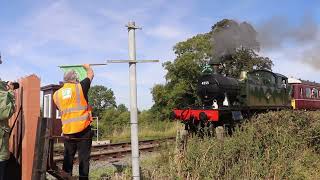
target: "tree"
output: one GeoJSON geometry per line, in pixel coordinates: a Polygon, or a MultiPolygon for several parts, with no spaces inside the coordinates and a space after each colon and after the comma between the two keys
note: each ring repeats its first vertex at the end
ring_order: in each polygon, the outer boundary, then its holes
{"type": "Polygon", "coordinates": [[[168,61],[163,64],[163,67],[167,70],[166,79],[166,85],[156,85],[152,88],[152,92],[154,103],[152,110],[157,117],[156,118],[164,119],[168,116],[174,107],[179,108],[185,107],[192,104],[195,104],[199,101],[196,101],[197,98],[195,93],[196,89],[196,83],[198,78],[201,73],[202,67],[209,61],[212,52],[212,48],[210,42],[210,32],[205,34],[200,34],[189,39],[183,42],[177,43],[173,49],[177,57],[173,62],[168,61]]]}
{"type": "Polygon", "coordinates": [[[123,112],[128,112],[128,108],[123,104],[119,104],[117,108],[118,111],[123,112]]]}
{"type": "Polygon", "coordinates": [[[114,92],[106,87],[101,85],[96,85],[92,87],[91,87],[88,94],[89,103],[93,108],[93,112],[92,110],[93,116],[103,117],[102,116],[102,112],[106,109],[110,107],[116,107],[114,92]]]}
{"type": "Polygon", "coordinates": [[[106,109],[101,114],[101,118],[99,126],[100,126],[103,137],[104,136],[112,134],[115,130],[121,130],[124,128],[128,127],[130,124],[130,112],[128,111],[123,111],[118,109],[114,107],[110,107],[106,109]]]}
{"type": "Polygon", "coordinates": [[[254,50],[250,49],[242,48],[238,48],[235,53],[228,56],[228,58],[224,57],[223,61],[222,61],[225,67],[226,67],[223,71],[224,74],[231,77],[238,78],[240,75],[241,71],[251,71],[257,69],[263,69],[270,70],[273,65],[272,60],[267,57],[262,57],[257,54],[254,50]]]}
{"type": "Polygon", "coordinates": [[[253,27],[249,24],[245,22],[240,24],[232,20],[225,19],[213,25],[210,32],[202,34],[199,34],[175,45],[173,49],[176,56],[173,62],[169,61],[164,63],[163,66],[167,71],[165,84],[157,84],[152,89],[152,93],[154,104],[151,109],[158,118],[163,119],[169,117],[170,114],[173,108],[185,108],[194,105],[199,105],[200,101],[196,93],[196,85],[202,69],[210,60],[217,59],[225,66],[224,73],[232,77],[238,78],[241,70],[263,69],[267,69],[271,70],[272,62],[269,58],[261,57],[255,52],[260,50],[259,44],[256,39],[256,33],[253,27]],[[224,37],[229,39],[223,42],[224,37]],[[224,29],[228,29],[226,33],[224,29]]]}

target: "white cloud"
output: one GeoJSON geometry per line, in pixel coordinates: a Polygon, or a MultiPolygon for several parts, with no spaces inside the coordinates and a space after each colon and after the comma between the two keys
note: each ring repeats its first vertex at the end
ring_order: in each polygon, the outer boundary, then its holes
{"type": "Polygon", "coordinates": [[[45,8],[35,13],[30,17],[26,20],[25,25],[31,34],[30,35],[32,39],[36,39],[41,41],[45,43],[52,41],[56,41],[56,43],[60,43],[73,46],[84,49],[102,49],[106,48],[106,43],[99,38],[92,19],[78,13],[72,9],[66,1],[58,1],[45,8]]]}
{"type": "Polygon", "coordinates": [[[275,50],[274,50],[267,52],[263,52],[262,55],[265,56],[269,57],[274,63],[273,71],[287,76],[289,77],[300,78],[306,80],[310,80],[320,82],[320,76],[316,75],[319,74],[318,70],[303,61],[303,54],[306,49],[308,49],[308,47],[298,47],[294,46],[292,47],[283,48],[275,50]]]}

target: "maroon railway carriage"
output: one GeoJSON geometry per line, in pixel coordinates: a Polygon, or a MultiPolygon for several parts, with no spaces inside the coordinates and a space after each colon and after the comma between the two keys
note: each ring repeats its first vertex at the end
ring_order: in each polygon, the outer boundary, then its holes
{"type": "Polygon", "coordinates": [[[289,83],[291,84],[292,88],[292,100],[291,102],[293,109],[297,109],[314,110],[320,109],[320,84],[318,83],[307,81],[297,79],[289,78],[289,83]]]}

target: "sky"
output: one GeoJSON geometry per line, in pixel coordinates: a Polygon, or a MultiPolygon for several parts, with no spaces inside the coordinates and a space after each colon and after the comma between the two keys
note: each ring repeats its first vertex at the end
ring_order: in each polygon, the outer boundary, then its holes
{"type": "MultiPolygon", "coordinates": [[[[284,0],[280,1],[272,0],[267,1],[263,0],[226,0],[222,1],[214,0],[126,0],[98,0],[92,1],[75,0],[0,0],[0,48],[3,64],[0,65],[0,78],[4,80],[15,80],[34,73],[41,78],[41,85],[56,84],[62,80],[63,72],[56,66],[63,65],[93,63],[104,63],[110,59],[128,59],[128,33],[125,25],[130,21],[135,21],[137,26],[142,27],[142,30],[136,30],[136,51],[138,60],[151,59],[159,59],[160,63],[151,63],[137,64],[138,109],[149,109],[153,105],[151,89],[155,84],[165,83],[165,71],[161,64],[165,62],[174,60],[175,56],[172,50],[175,44],[198,34],[209,32],[215,23],[225,18],[232,19],[240,22],[247,21],[255,27],[261,27],[271,19],[282,17],[285,21],[285,25],[292,28],[310,28],[302,23],[303,19],[307,16],[311,18],[316,27],[312,42],[301,43],[288,38],[278,43],[276,48],[262,48],[259,53],[264,56],[268,56],[274,63],[273,71],[291,77],[320,82],[320,72],[316,62],[307,64],[303,57],[303,53],[311,47],[320,47],[320,0],[308,0],[300,1],[284,0]]],[[[114,90],[117,104],[123,103],[129,108],[129,73],[128,64],[110,64],[106,66],[94,67],[95,75],[92,85],[103,85],[114,90]]],[[[283,30],[284,24],[278,23],[276,28],[283,30]]]]}

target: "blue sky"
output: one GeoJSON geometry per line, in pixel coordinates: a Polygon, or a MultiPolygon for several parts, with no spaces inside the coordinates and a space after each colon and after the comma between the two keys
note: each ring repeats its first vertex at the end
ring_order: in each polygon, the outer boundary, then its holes
{"type": "MultiPolygon", "coordinates": [[[[110,0],[106,1],[98,0],[93,1],[77,0],[31,0],[25,1],[9,0],[0,0],[0,49],[4,63],[0,67],[0,78],[5,79],[16,79],[31,74],[37,74],[41,79],[42,85],[58,83],[62,78],[62,72],[56,66],[63,64],[103,63],[108,59],[128,59],[128,39],[125,24],[132,20],[144,29],[136,31],[137,49],[137,59],[159,59],[161,63],[137,64],[138,96],[138,109],[147,109],[153,105],[150,89],[156,84],[165,82],[164,77],[165,73],[161,64],[166,61],[174,59],[173,46],[178,42],[200,33],[208,32],[213,24],[224,18],[234,19],[240,22],[246,21],[257,27],[273,17],[282,17],[288,22],[289,26],[300,26],[302,18],[307,14],[313,18],[316,25],[320,27],[320,1],[315,0],[295,1],[284,0],[280,1],[228,0],[224,1],[206,0],[201,1],[193,0],[154,0],[142,1],[136,0],[128,1],[110,0]]],[[[261,54],[270,57],[276,65],[272,68],[276,72],[295,77],[320,82],[320,73],[315,66],[308,65],[302,59],[303,50],[311,46],[319,46],[316,41],[309,44],[300,44],[289,41],[274,49],[262,49],[261,54]]],[[[129,96],[128,65],[112,64],[104,67],[94,67],[95,77],[93,84],[100,84],[112,89],[115,93],[117,103],[129,104],[129,96]]],[[[317,37],[320,43],[319,30],[317,37]]]]}

